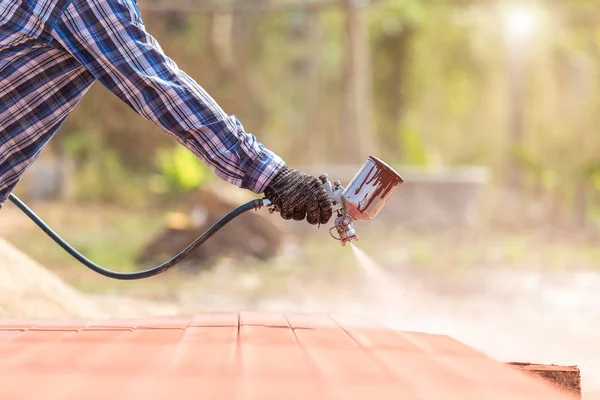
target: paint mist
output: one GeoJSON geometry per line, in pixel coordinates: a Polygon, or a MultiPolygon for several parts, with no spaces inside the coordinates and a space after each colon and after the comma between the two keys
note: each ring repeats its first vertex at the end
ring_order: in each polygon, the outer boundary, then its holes
{"type": "Polygon", "coordinates": [[[406,292],[405,288],[371,257],[351,242],[351,248],[359,266],[367,281],[366,283],[371,286],[373,290],[377,290],[377,295],[380,301],[398,301],[406,292]]]}

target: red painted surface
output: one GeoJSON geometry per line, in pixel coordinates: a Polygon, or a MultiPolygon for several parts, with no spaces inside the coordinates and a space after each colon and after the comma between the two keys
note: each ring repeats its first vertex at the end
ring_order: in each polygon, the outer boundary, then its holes
{"type": "Polygon", "coordinates": [[[0,320],[0,399],[162,399],[171,400],[194,399],[313,399],[368,400],[403,399],[412,400],[531,399],[558,400],[571,398],[557,392],[545,383],[490,359],[464,345],[444,336],[394,331],[356,319],[322,315],[293,315],[248,313],[235,314],[209,314],[186,318],[135,320],[0,320]]]}

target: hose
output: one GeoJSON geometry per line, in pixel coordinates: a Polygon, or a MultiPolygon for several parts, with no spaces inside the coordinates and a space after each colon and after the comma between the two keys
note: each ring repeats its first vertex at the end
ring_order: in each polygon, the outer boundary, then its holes
{"type": "Polygon", "coordinates": [[[99,274],[109,278],[120,280],[139,280],[155,276],[168,270],[182,261],[191,254],[191,252],[201,245],[208,239],[227,224],[240,215],[251,210],[257,210],[270,204],[269,200],[263,199],[258,199],[250,201],[238,207],[226,215],[218,221],[182,251],[169,260],[160,265],[143,271],[133,272],[119,272],[110,270],[98,265],[85,257],[62,238],[55,232],[23,202],[15,194],[10,194],[8,198],[52,239],[75,259],[88,268],[99,274]]]}

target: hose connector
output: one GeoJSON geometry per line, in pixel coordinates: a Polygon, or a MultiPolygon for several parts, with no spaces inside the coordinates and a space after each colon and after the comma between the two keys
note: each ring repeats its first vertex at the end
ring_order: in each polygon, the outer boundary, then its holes
{"type": "Polygon", "coordinates": [[[264,198],[262,199],[258,199],[254,200],[254,204],[255,210],[256,211],[262,208],[263,207],[267,207],[271,206],[272,203],[268,199],[264,198]]]}
{"type": "Polygon", "coordinates": [[[336,218],[334,225],[330,230],[330,235],[335,239],[341,242],[342,247],[345,247],[346,243],[353,241],[358,241],[359,237],[354,228],[352,221],[352,217],[348,213],[344,213],[336,218]],[[331,232],[334,228],[337,231],[338,237],[334,236],[331,232]]]}

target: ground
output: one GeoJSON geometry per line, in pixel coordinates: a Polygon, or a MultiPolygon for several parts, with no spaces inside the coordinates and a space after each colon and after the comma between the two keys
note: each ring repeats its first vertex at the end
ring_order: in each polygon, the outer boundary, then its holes
{"type": "MultiPolygon", "coordinates": [[[[209,310],[237,310],[335,312],[366,314],[395,328],[447,334],[500,360],[577,365],[581,368],[583,389],[589,399],[594,391],[600,393],[600,347],[596,345],[600,330],[600,306],[596,293],[600,283],[600,252],[593,243],[581,238],[531,230],[507,233],[476,230],[417,233],[402,229],[378,233],[356,224],[363,236],[359,245],[384,271],[385,279],[370,278],[348,248],[341,248],[323,229],[270,264],[250,263],[239,265],[223,260],[215,270],[194,276],[173,271],[145,282],[117,282],[94,274],[73,261],[12,207],[8,205],[2,212],[1,235],[82,292],[108,314],[126,316],[191,314],[209,310]]],[[[85,207],[63,209],[48,205],[41,205],[34,208],[68,240],[97,262],[129,271],[136,252],[162,225],[161,213],[85,207]]],[[[44,315],[42,303],[39,314],[44,315]]]]}

